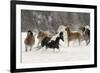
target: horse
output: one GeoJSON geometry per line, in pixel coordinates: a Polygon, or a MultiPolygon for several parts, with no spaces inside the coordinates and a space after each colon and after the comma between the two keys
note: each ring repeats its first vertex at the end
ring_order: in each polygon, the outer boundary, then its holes
{"type": "Polygon", "coordinates": [[[81,30],[82,34],[82,40],[85,40],[87,46],[90,42],[90,31],[89,27],[85,26],[83,26],[79,28],[81,30]]]}
{"type": "Polygon", "coordinates": [[[27,53],[27,48],[30,47],[30,52],[32,49],[33,44],[34,46],[35,41],[35,37],[33,35],[32,31],[29,30],[27,33],[27,36],[24,41],[25,45],[25,50],[27,53]]]}
{"type": "Polygon", "coordinates": [[[44,38],[46,37],[50,37],[50,38],[55,34],[47,31],[40,31],[38,34],[37,39],[39,40],[38,43],[38,47],[39,45],[44,38]]]}
{"type": "Polygon", "coordinates": [[[65,30],[67,34],[68,45],[69,47],[70,41],[74,40],[78,40],[80,46],[81,35],[80,32],[76,31],[71,31],[69,27],[66,27],[65,30]]]}
{"type": "Polygon", "coordinates": [[[42,40],[41,45],[42,47],[46,46],[46,49],[50,48],[55,50],[57,48],[59,51],[59,40],[62,39],[60,40],[64,41],[63,36],[63,32],[61,32],[60,31],[59,36],[57,36],[55,40],[51,40],[51,38],[50,37],[46,37],[42,40]]]}

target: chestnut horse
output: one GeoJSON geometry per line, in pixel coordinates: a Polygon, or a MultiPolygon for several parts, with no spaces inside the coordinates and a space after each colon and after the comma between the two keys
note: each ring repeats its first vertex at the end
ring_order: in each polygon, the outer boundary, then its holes
{"type": "Polygon", "coordinates": [[[80,44],[81,35],[80,32],[76,31],[75,32],[70,30],[70,28],[68,27],[66,27],[65,30],[67,33],[68,43],[68,47],[70,42],[70,41],[78,39],[77,40],[79,41],[79,46],[80,44]]]}

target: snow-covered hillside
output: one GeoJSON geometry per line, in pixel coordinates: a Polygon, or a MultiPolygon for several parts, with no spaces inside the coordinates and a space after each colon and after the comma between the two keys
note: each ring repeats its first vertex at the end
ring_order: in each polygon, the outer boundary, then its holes
{"type": "Polygon", "coordinates": [[[59,62],[63,62],[76,61],[80,61],[89,60],[90,58],[90,45],[86,46],[84,41],[82,42],[80,46],[79,45],[77,41],[70,42],[70,46],[69,47],[65,44],[68,44],[61,41],[60,42],[60,50],[58,53],[57,49],[54,53],[53,49],[47,49],[46,51],[45,47],[40,49],[41,50],[37,50],[36,46],[37,48],[37,45],[38,39],[34,38],[36,39],[35,44],[32,49],[32,51],[28,50],[30,51],[26,52],[25,53],[25,49],[24,40],[27,34],[25,32],[23,33],[22,31],[22,49],[21,47],[22,51],[22,62],[23,64],[27,64],[42,63],[48,63],[59,62]]]}

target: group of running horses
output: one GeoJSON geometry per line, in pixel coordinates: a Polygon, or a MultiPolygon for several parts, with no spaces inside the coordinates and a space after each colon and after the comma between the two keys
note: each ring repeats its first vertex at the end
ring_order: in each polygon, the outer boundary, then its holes
{"type": "Polygon", "coordinates": [[[77,29],[81,31],[72,31],[70,27],[66,26],[63,27],[66,27],[62,29],[65,31],[55,32],[57,33],[54,32],[40,31],[37,33],[37,37],[36,35],[33,35],[33,32],[30,30],[27,31],[27,35],[24,41],[25,47],[25,51],[27,52],[28,51],[28,47],[30,47],[30,52],[32,49],[32,48],[36,41],[35,36],[36,36],[37,40],[38,38],[38,45],[37,46],[40,50],[42,47],[46,47],[47,50],[49,48],[55,50],[56,49],[60,50],[59,46],[59,42],[61,39],[64,43],[66,40],[68,44],[65,45],[68,45],[69,48],[70,41],[77,40],[78,40],[80,46],[81,41],[85,41],[87,46],[90,42],[90,29],[85,26],[82,26],[77,29]],[[58,35],[54,38],[56,39],[52,39],[55,35],[58,35]],[[68,34],[66,36],[63,34],[68,34]],[[41,47],[38,47],[39,46],[41,47]]]}

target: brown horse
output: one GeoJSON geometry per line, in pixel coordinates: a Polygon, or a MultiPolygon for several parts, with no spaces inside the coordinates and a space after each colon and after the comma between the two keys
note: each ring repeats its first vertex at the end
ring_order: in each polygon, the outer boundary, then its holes
{"type": "Polygon", "coordinates": [[[50,34],[49,32],[42,31],[41,30],[38,34],[37,38],[40,39],[41,37],[41,39],[48,36],[49,38],[50,34]]]}
{"type": "Polygon", "coordinates": [[[87,45],[90,43],[90,29],[89,29],[84,26],[83,26],[79,28],[81,30],[82,34],[82,40],[85,40],[87,45]]]}
{"type": "Polygon", "coordinates": [[[33,35],[32,31],[29,30],[27,33],[27,36],[24,41],[25,45],[25,50],[27,53],[27,48],[30,47],[30,52],[32,49],[33,44],[34,46],[35,41],[35,37],[33,35]]]}
{"type": "Polygon", "coordinates": [[[65,30],[67,33],[68,42],[68,46],[69,46],[69,42],[73,40],[76,40],[76,38],[79,42],[79,46],[80,44],[81,35],[80,32],[76,31],[76,32],[71,31],[69,27],[66,27],[65,30]]]}

